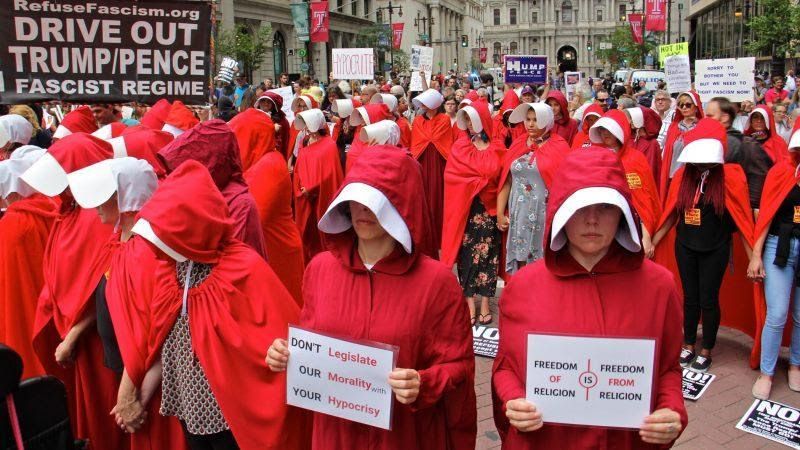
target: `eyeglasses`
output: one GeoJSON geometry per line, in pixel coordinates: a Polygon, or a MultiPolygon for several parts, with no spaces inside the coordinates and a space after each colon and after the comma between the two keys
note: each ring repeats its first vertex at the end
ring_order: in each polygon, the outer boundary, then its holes
{"type": "Polygon", "coordinates": [[[677,106],[682,109],[686,108],[690,108],[694,106],[694,104],[692,103],[681,103],[677,105],[677,106]]]}
{"type": "Polygon", "coordinates": [[[659,101],[668,101],[671,99],[663,97],[661,98],[657,98],[654,100],[659,101]]]}

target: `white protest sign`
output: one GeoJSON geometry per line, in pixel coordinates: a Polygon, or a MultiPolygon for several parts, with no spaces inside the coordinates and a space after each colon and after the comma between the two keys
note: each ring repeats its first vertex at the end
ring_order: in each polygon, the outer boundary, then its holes
{"type": "Polygon", "coordinates": [[[700,96],[702,102],[708,102],[714,97],[725,97],[734,102],[740,102],[746,100],[753,100],[754,73],[755,61],[754,56],[744,58],[733,58],[695,61],[695,89],[700,96]]]}
{"type": "Polygon", "coordinates": [[[564,76],[567,98],[568,100],[572,100],[582,79],[582,74],[579,72],[565,72],[564,76]]]}
{"type": "Polygon", "coordinates": [[[412,71],[411,78],[409,86],[409,92],[419,92],[423,91],[422,79],[420,71],[412,71]]]}
{"type": "Polygon", "coordinates": [[[272,92],[277,94],[281,96],[283,100],[282,109],[286,117],[287,121],[291,123],[294,119],[294,115],[291,109],[291,105],[294,98],[293,90],[291,86],[288,86],[270,90],[267,92],[272,92]]]}
{"type": "Polygon", "coordinates": [[[428,73],[431,73],[433,66],[433,48],[424,46],[412,45],[411,52],[410,69],[413,71],[424,71],[428,73]]]}
{"type": "Polygon", "coordinates": [[[334,48],[332,51],[333,78],[347,80],[357,79],[362,80],[370,80],[374,78],[374,54],[372,48],[334,48]]]}
{"type": "Polygon", "coordinates": [[[290,356],[287,368],[287,404],[389,430],[391,426],[393,395],[388,382],[389,373],[393,370],[398,348],[389,346],[367,345],[330,337],[290,325],[288,339],[290,356]]]}
{"type": "Polygon", "coordinates": [[[526,399],[536,405],[546,423],[627,428],[639,428],[650,413],[655,345],[655,339],[602,338],[555,335],[528,334],[527,345],[527,356],[526,399]]]}
{"type": "Polygon", "coordinates": [[[664,65],[665,77],[669,93],[679,93],[686,92],[691,90],[691,76],[689,56],[685,54],[668,56],[664,60],[664,65]]]}

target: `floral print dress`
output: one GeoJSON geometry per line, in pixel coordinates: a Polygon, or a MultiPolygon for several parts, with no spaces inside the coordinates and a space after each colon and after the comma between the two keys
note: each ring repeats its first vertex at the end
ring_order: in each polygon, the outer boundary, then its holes
{"type": "Polygon", "coordinates": [[[497,280],[497,274],[501,237],[497,225],[497,218],[489,214],[479,196],[476,195],[473,199],[459,252],[457,265],[458,269],[458,277],[464,293],[466,297],[480,296],[491,297],[495,295],[497,280]]]}
{"type": "Polygon", "coordinates": [[[543,244],[548,191],[542,178],[533,152],[529,152],[515,160],[511,165],[510,171],[512,178],[508,209],[509,213],[509,224],[506,254],[506,272],[512,274],[520,268],[519,263],[529,264],[543,257],[543,244]]]}

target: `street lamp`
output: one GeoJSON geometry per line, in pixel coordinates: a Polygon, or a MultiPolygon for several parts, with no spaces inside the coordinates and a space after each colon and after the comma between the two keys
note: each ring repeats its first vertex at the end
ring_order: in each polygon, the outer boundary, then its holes
{"type": "Polygon", "coordinates": [[[417,16],[414,20],[414,25],[418,28],[419,34],[427,36],[427,39],[420,39],[422,45],[426,45],[430,37],[424,32],[428,30],[427,24],[430,20],[430,26],[434,25],[434,19],[426,17],[420,17],[420,14],[418,10],[417,16]],[[419,29],[421,24],[421,30],[419,29]]]}
{"type": "Polygon", "coordinates": [[[393,43],[394,39],[393,32],[391,29],[393,23],[392,18],[395,10],[398,10],[398,16],[402,18],[402,6],[397,7],[393,5],[391,1],[389,1],[388,5],[384,7],[376,7],[376,18],[379,23],[382,23],[382,11],[387,10],[389,14],[389,18],[391,34],[390,51],[390,58],[391,62],[392,70],[394,70],[393,63],[393,43]]]}
{"type": "Polygon", "coordinates": [[[457,26],[455,27],[457,28],[449,30],[451,33],[455,33],[455,37],[456,36],[454,40],[456,49],[455,56],[456,54],[456,73],[458,73],[459,61],[460,44],[459,43],[459,32],[464,31],[457,26]]]}
{"type": "Polygon", "coordinates": [[[678,42],[682,42],[682,27],[681,16],[683,8],[683,4],[679,2],[678,7],[678,34],[679,34],[678,38],[678,42]]]}

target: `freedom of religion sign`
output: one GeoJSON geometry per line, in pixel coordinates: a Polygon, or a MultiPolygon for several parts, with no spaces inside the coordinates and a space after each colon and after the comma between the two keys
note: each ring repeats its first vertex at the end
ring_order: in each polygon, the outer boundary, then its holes
{"type": "Polygon", "coordinates": [[[58,100],[66,102],[122,102],[134,101],[151,104],[163,97],[194,104],[206,102],[209,94],[211,11],[210,3],[184,1],[156,2],[53,0],[8,0],[0,13],[0,103],[16,103],[45,100],[58,100]]]}

